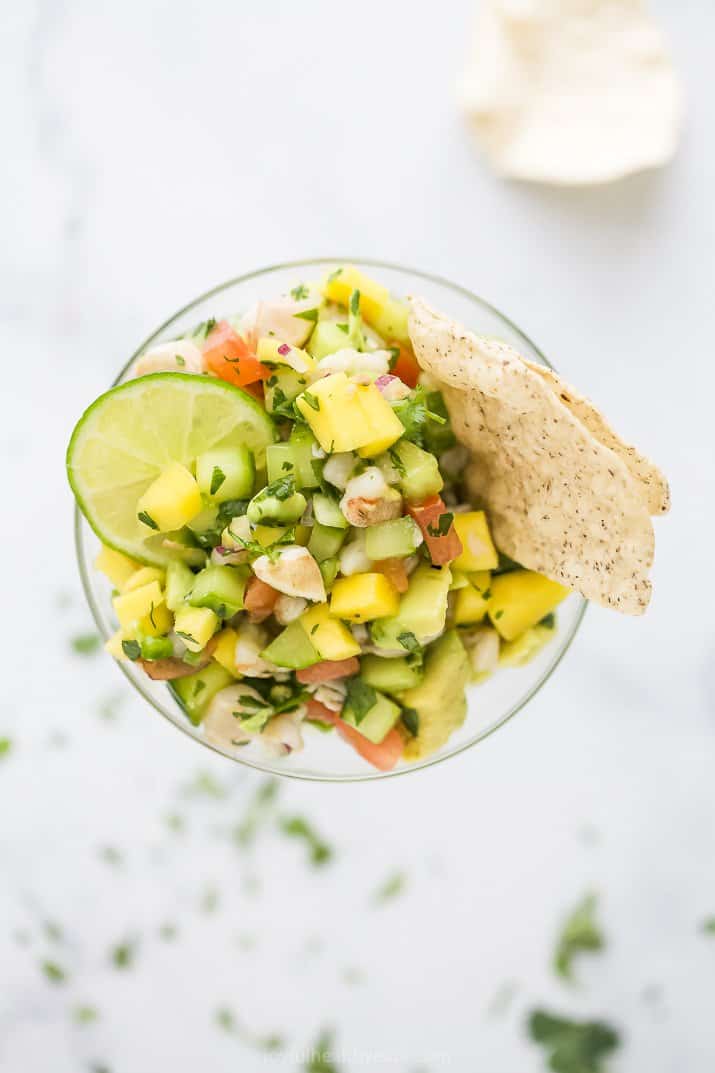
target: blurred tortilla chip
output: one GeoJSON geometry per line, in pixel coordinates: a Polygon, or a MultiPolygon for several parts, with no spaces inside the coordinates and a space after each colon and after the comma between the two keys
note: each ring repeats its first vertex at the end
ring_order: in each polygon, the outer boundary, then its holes
{"type": "Polygon", "coordinates": [[[669,494],[665,477],[645,458],[618,438],[595,408],[548,371],[535,368],[506,343],[478,336],[432,310],[419,299],[410,299],[409,331],[420,367],[440,382],[457,438],[472,451],[467,477],[470,490],[488,508],[493,535],[500,549],[522,565],[569,586],[587,598],[630,615],[645,612],[652,588],[648,576],[654,557],[654,534],[649,514],[668,510],[669,494]]]}

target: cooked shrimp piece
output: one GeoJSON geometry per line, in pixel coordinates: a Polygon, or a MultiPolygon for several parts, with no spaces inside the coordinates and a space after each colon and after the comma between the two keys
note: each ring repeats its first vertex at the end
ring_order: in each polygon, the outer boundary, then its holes
{"type": "Polygon", "coordinates": [[[191,340],[184,339],[158,344],[150,348],[135,361],[130,374],[131,378],[135,378],[153,373],[166,372],[179,372],[197,374],[203,373],[203,357],[201,351],[191,340]]]}
{"type": "Polygon", "coordinates": [[[327,599],[324,582],[317,562],[305,547],[298,545],[288,545],[273,559],[267,555],[262,555],[253,562],[253,571],[262,581],[288,596],[301,597],[312,602],[323,602],[327,599]]]}

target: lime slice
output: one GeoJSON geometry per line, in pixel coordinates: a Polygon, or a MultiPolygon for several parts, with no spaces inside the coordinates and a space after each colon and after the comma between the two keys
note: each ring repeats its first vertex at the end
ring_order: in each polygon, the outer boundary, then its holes
{"type": "Polygon", "coordinates": [[[265,465],[265,447],[275,440],[274,424],[259,402],[245,392],[217,378],[179,373],[156,373],[124,383],[103,394],[85,412],[74,429],[67,452],[68,479],[81,510],[103,543],[140,561],[163,565],[171,558],[157,537],[146,538],[146,531],[137,520],[136,503],[144,491],[169,463],[176,460],[189,468],[199,454],[213,448],[245,444],[254,452],[258,469],[265,465]]]}

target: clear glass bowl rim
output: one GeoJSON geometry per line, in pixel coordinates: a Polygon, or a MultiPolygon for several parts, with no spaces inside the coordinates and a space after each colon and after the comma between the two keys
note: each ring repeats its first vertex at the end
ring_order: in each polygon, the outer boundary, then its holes
{"type": "MultiPolygon", "coordinates": [[[[529,703],[551,677],[570,647],[581,625],[588,601],[579,597],[580,605],[567,635],[562,639],[554,657],[532,687],[493,724],[449,751],[399,769],[342,775],[322,774],[282,769],[278,763],[263,763],[239,756],[231,757],[205,739],[198,738],[191,728],[176,721],[129,673],[122,663],[117,660],[117,666],[134,689],[172,725],[190,738],[221,756],[265,774],[308,781],[342,783],[369,781],[405,775],[439,764],[467,751],[499,730],[529,703]]],[[[339,264],[355,264],[367,269],[396,271],[446,287],[484,308],[507,324],[535,352],[546,366],[554,368],[541,350],[512,320],[491,303],[447,278],[392,262],[358,257],[315,257],[269,265],[220,283],[193,299],[170,316],[141,343],[122,368],[110,387],[117,386],[138,356],[172,323],[202,303],[226,290],[277,271],[323,267],[339,264]]],[[[85,519],[75,503],[74,514],[75,549],[83,589],[97,628],[105,641],[109,639],[91,584],[82,526],[85,519]]]]}

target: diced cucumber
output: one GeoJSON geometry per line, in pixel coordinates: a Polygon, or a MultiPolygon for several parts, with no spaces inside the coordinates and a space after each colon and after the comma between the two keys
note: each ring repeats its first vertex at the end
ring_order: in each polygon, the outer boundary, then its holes
{"type": "Polygon", "coordinates": [[[152,660],[165,659],[173,656],[173,645],[171,640],[167,637],[158,637],[144,636],[140,642],[141,658],[148,660],[152,660]]]}
{"type": "Polygon", "coordinates": [[[406,557],[414,553],[419,544],[419,530],[412,518],[405,516],[366,528],[366,553],[371,560],[376,561],[396,557],[406,557]]]}
{"type": "Polygon", "coordinates": [[[187,601],[192,606],[212,609],[220,618],[230,618],[243,608],[243,599],[249,570],[241,566],[219,565],[210,565],[194,577],[193,585],[187,601]]]}
{"type": "Polygon", "coordinates": [[[183,707],[191,722],[195,725],[200,725],[208,705],[218,691],[235,682],[235,678],[224,668],[217,663],[212,662],[196,673],[169,683],[171,689],[183,707]]]}
{"type": "Polygon", "coordinates": [[[165,601],[169,610],[176,611],[184,601],[194,584],[195,576],[188,566],[182,562],[177,561],[168,563],[166,574],[165,601]]]}
{"type": "Polygon", "coordinates": [[[444,483],[435,457],[408,440],[400,440],[391,450],[390,455],[399,474],[399,485],[407,500],[414,503],[419,503],[441,491],[444,483]]]}
{"type": "Polygon", "coordinates": [[[332,528],[345,529],[349,528],[349,523],[340,509],[338,501],[326,494],[321,492],[316,492],[313,497],[313,509],[314,517],[318,523],[324,526],[332,528]]]}
{"type": "Polygon", "coordinates": [[[307,347],[308,352],[318,361],[327,356],[351,345],[348,338],[348,325],[344,329],[340,327],[337,322],[328,320],[319,320],[314,329],[307,347]]]}
{"type": "Polygon", "coordinates": [[[326,589],[329,589],[335,580],[339,569],[339,562],[338,558],[328,558],[319,563],[320,572],[326,589]]]}
{"type": "Polygon", "coordinates": [[[252,525],[285,526],[298,522],[306,508],[307,502],[302,493],[293,491],[294,481],[287,473],[283,477],[269,484],[254,496],[248,505],[247,515],[252,525]]]}
{"type": "Polygon", "coordinates": [[[308,667],[320,661],[320,657],[300,623],[296,620],[288,625],[261,654],[264,659],[278,666],[293,669],[300,669],[308,667]]]}
{"type": "Polygon", "coordinates": [[[194,517],[188,525],[188,529],[199,538],[203,535],[215,529],[217,522],[219,511],[218,505],[204,501],[203,509],[194,517]]]}
{"type": "Polygon", "coordinates": [[[408,657],[386,658],[371,654],[362,657],[360,675],[366,683],[376,689],[389,693],[393,693],[416,686],[423,678],[423,669],[419,660],[413,660],[408,657]]]}
{"type": "Polygon", "coordinates": [[[337,555],[347,535],[346,529],[326,526],[316,521],[312,528],[308,548],[318,564],[337,555]]]}
{"type": "Polygon", "coordinates": [[[304,374],[300,374],[287,367],[273,369],[268,379],[264,382],[266,411],[281,416],[290,416],[290,405],[297,396],[306,388],[308,381],[304,374]]]}
{"type": "Polygon", "coordinates": [[[314,458],[311,450],[317,442],[307,428],[308,435],[296,435],[295,430],[289,441],[269,446],[266,452],[268,481],[273,482],[283,477],[290,476],[294,477],[296,489],[317,488],[320,484],[313,465],[314,458]]]}
{"type": "Polygon", "coordinates": [[[250,497],[253,491],[255,476],[255,464],[253,454],[246,445],[235,447],[215,448],[198,456],[196,462],[196,479],[203,496],[213,503],[222,503],[229,500],[250,497]]]}
{"type": "Polygon", "coordinates": [[[362,718],[358,721],[349,699],[343,708],[341,717],[346,722],[353,726],[364,736],[374,743],[379,744],[394,726],[401,714],[401,710],[399,706],[381,693],[377,692],[375,698],[375,702],[362,718]]]}

